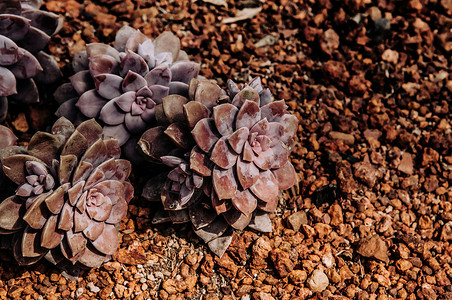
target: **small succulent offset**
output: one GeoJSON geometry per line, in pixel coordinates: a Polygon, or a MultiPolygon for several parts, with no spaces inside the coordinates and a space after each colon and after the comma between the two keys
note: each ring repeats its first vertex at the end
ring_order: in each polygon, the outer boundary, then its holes
{"type": "Polygon", "coordinates": [[[77,123],[87,118],[97,118],[102,124],[105,135],[117,138],[121,146],[130,140],[134,149],[137,140],[141,134],[155,123],[155,107],[162,102],[163,98],[171,94],[187,95],[190,80],[198,76],[199,64],[189,61],[186,53],[180,50],[180,40],[170,32],[164,32],[153,41],[139,31],[126,25],[118,31],[115,42],[115,48],[101,43],[88,44],[86,50],[80,53],[73,59],[73,66],[76,73],[70,78],[70,82],[61,86],[55,95],[61,105],[56,114],[60,116],[64,116],[77,123]],[[132,137],[137,137],[134,141],[132,137]]]}
{"type": "Polygon", "coordinates": [[[119,237],[116,226],[126,214],[128,203],[133,196],[133,186],[127,181],[131,170],[130,162],[119,158],[121,151],[116,139],[102,137],[102,127],[94,120],[85,121],[75,128],[71,122],[61,117],[52,127],[51,133],[37,132],[31,139],[25,153],[13,154],[2,158],[3,172],[17,187],[14,195],[8,197],[0,203],[0,234],[11,237],[13,254],[20,265],[28,265],[36,262],[42,258],[67,269],[76,269],[80,267],[98,267],[116,252],[119,242],[119,237]]]}
{"type": "Polygon", "coordinates": [[[8,107],[8,100],[15,101],[21,103],[31,103],[38,102],[39,95],[35,80],[44,83],[49,83],[57,80],[61,75],[59,68],[53,57],[42,51],[47,45],[51,36],[57,33],[60,29],[62,25],[62,21],[58,15],[52,13],[38,10],[43,1],[9,0],[0,2],[0,121],[5,120],[8,107]]]}
{"type": "MultiPolygon", "coordinates": [[[[165,123],[170,125],[150,129],[144,133],[138,144],[146,155],[155,160],[159,154],[162,162],[172,168],[162,188],[161,199],[170,219],[176,223],[191,222],[197,233],[217,255],[221,256],[231,242],[232,232],[228,227],[241,230],[248,226],[261,231],[271,231],[271,222],[267,214],[276,211],[279,191],[289,188],[298,182],[296,173],[288,157],[294,145],[294,139],[298,125],[298,119],[287,112],[287,106],[283,100],[273,101],[269,90],[262,88],[260,78],[256,78],[240,88],[232,81],[228,81],[228,96],[217,86],[209,82],[193,79],[190,86],[190,99],[178,96],[169,96],[163,99],[162,107],[163,117],[159,117],[161,123],[165,123]]],[[[145,190],[145,194],[149,192],[150,184],[145,190]]]]}

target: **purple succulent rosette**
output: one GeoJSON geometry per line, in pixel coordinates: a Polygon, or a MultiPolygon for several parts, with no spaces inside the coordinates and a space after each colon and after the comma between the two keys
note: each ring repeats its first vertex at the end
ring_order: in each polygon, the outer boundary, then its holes
{"type": "MultiPolygon", "coordinates": [[[[194,79],[190,84],[189,98],[169,96],[163,99],[162,108],[164,118],[160,118],[160,122],[168,125],[152,128],[144,133],[138,144],[144,153],[154,160],[159,155],[162,162],[172,168],[165,182],[159,186],[161,190],[161,200],[170,220],[176,223],[191,222],[197,234],[207,243],[214,253],[221,256],[227,248],[232,239],[232,228],[242,230],[247,226],[266,232],[271,231],[271,222],[267,214],[276,211],[280,191],[287,189],[297,183],[296,172],[289,159],[298,125],[298,119],[287,112],[287,106],[283,100],[273,101],[270,91],[262,88],[260,78],[256,78],[240,88],[234,82],[229,81],[227,95],[217,86],[209,82],[194,79]]],[[[146,197],[155,186],[156,182],[149,182],[142,193],[146,197]]]]}
{"type": "Polygon", "coordinates": [[[57,64],[53,57],[42,51],[47,45],[51,36],[57,33],[60,29],[62,25],[62,21],[58,15],[52,13],[39,10],[42,1],[9,0],[0,2],[0,121],[3,121],[6,117],[8,106],[8,100],[20,103],[34,103],[39,101],[39,93],[36,85],[35,80],[41,83],[50,83],[55,81],[61,77],[61,73],[57,64]]]}
{"type": "Polygon", "coordinates": [[[56,114],[60,116],[64,116],[76,123],[87,118],[95,118],[102,123],[104,134],[118,139],[121,146],[130,141],[132,149],[136,146],[136,141],[143,132],[155,124],[155,107],[162,103],[162,99],[171,94],[188,95],[189,81],[199,75],[199,64],[189,61],[186,53],[180,49],[180,40],[170,32],[164,32],[153,41],[138,31],[126,25],[118,31],[115,42],[115,48],[104,44],[95,43],[87,45],[86,51],[80,53],[73,59],[73,65],[76,73],[70,78],[70,82],[61,86],[55,94],[56,98],[61,104],[56,114]]]}
{"type": "Polygon", "coordinates": [[[61,117],[52,127],[51,133],[38,132],[32,137],[26,150],[22,153],[14,152],[2,158],[3,172],[17,187],[15,194],[3,200],[0,204],[0,235],[10,238],[14,256],[20,265],[29,265],[43,258],[59,266],[64,266],[69,270],[75,270],[80,267],[98,267],[115,253],[119,244],[119,235],[115,226],[126,216],[128,203],[133,196],[133,188],[127,180],[131,170],[131,163],[120,158],[121,150],[116,139],[102,137],[102,126],[93,120],[84,121],[76,129],[71,122],[61,117]]]}

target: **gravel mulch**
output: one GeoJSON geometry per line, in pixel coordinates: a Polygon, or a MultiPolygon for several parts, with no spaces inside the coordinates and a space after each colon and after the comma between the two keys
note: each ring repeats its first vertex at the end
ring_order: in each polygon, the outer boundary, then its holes
{"type": "MultiPolygon", "coordinates": [[[[59,63],[66,78],[71,75],[70,57],[91,42],[113,42],[115,34],[122,25],[129,24],[154,38],[163,31],[171,30],[181,39],[183,49],[202,66],[202,75],[224,86],[228,77],[242,83],[257,75],[277,98],[285,99],[300,121],[297,144],[292,155],[292,161],[299,175],[300,184],[282,195],[278,211],[272,216],[274,232],[263,234],[252,231],[237,232],[229,249],[222,258],[215,257],[187,226],[150,225],[156,206],[137,196],[131,203],[127,217],[121,224],[121,246],[115,258],[99,269],[83,272],[77,280],[67,280],[52,266],[44,262],[31,267],[18,267],[7,252],[0,252],[0,299],[361,299],[452,299],[452,83],[450,62],[452,46],[452,2],[448,0],[341,0],[276,1],[240,0],[157,1],[153,0],[45,0],[44,9],[63,15],[66,21],[61,32],[53,38],[48,50],[60,58],[59,63]],[[233,18],[241,11],[246,20],[239,21],[233,18]]],[[[24,143],[34,131],[46,128],[53,120],[54,103],[48,102],[28,107],[27,113],[16,113],[13,107],[6,121],[24,143]]]]}

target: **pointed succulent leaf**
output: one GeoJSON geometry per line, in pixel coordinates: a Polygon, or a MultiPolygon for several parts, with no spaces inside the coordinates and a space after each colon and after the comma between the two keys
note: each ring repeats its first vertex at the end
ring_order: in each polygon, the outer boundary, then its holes
{"type": "Polygon", "coordinates": [[[28,155],[24,154],[18,154],[5,157],[1,162],[3,166],[3,171],[8,178],[18,185],[24,184],[26,180],[25,178],[26,174],[25,173],[26,169],[25,168],[25,163],[28,161],[35,161],[44,164],[41,160],[33,156],[28,155]]]}
{"type": "Polygon", "coordinates": [[[35,27],[30,27],[25,37],[21,40],[18,43],[19,46],[33,53],[39,52],[39,51],[44,49],[49,43],[51,37],[41,30],[35,27]]]}
{"type": "Polygon", "coordinates": [[[24,231],[21,241],[20,245],[21,245],[21,255],[27,258],[35,258],[44,256],[48,249],[41,247],[40,244],[41,232],[33,229],[29,227],[27,227],[24,231]]]}
{"type": "Polygon", "coordinates": [[[228,225],[222,217],[217,217],[217,218],[208,224],[208,225],[201,227],[197,230],[195,226],[195,233],[202,239],[207,243],[223,235],[226,231],[228,227],[228,225]]]}
{"type": "Polygon", "coordinates": [[[56,155],[60,149],[61,143],[55,135],[44,132],[38,132],[34,134],[30,140],[28,147],[28,153],[42,160],[48,165],[50,165],[52,160],[56,155]]]}
{"type": "Polygon", "coordinates": [[[163,110],[165,114],[166,117],[170,123],[179,122],[184,122],[185,120],[183,109],[183,107],[188,101],[188,99],[182,96],[178,95],[170,95],[163,98],[163,110]]]}
{"type": "Polygon", "coordinates": [[[194,90],[194,96],[190,99],[200,102],[205,105],[209,109],[211,109],[219,103],[219,100],[222,94],[221,88],[217,85],[209,81],[205,80],[197,80],[189,83],[194,86],[190,88],[194,90]]]}
{"type": "Polygon", "coordinates": [[[61,155],[64,155],[73,154],[78,157],[88,148],[88,142],[86,138],[80,132],[76,130],[71,135],[68,139],[62,150],[61,155]]]}
{"type": "Polygon", "coordinates": [[[0,35],[7,37],[12,40],[16,42],[24,38],[30,27],[30,20],[18,15],[10,14],[3,13],[5,10],[0,10],[3,14],[0,15],[0,35]]]}
{"type": "Polygon", "coordinates": [[[237,116],[235,124],[236,128],[240,128],[245,127],[249,128],[249,129],[259,121],[261,120],[261,114],[260,109],[257,103],[252,101],[247,100],[244,103],[237,114],[237,116]]]}
{"type": "Polygon", "coordinates": [[[53,13],[36,9],[34,10],[25,10],[22,12],[22,16],[30,20],[31,20],[31,25],[38,28],[50,36],[58,32],[62,25],[62,21],[59,16],[53,13]]]}
{"type": "Polygon", "coordinates": [[[172,79],[172,74],[170,68],[165,64],[156,67],[149,71],[144,77],[146,79],[148,86],[157,85],[168,86],[172,79]]]}
{"type": "Polygon", "coordinates": [[[104,230],[103,231],[99,238],[94,241],[92,241],[92,245],[99,251],[104,254],[111,255],[113,255],[116,251],[119,244],[119,238],[118,233],[114,225],[109,224],[105,224],[104,230]]]}
{"type": "Polygon", "coordinates": [[[47,207],[52,214],[59,214],[63,206],[65,201],[64,197],[67,190],[67,186],[60,186],[47,197],[46,196],[45,202],[47,207]]]}
{"type": "MultiPolygon", "coordinates": [[[[99,115],[99,119],[103,121],[104,123],[112,126],[117,125],[124,123],[125,117],[125,113],[120,109],[119,108],[117,104],[118,103],[113,100],[111,100],[104,105],[100,111],[99,115]]],[[[121,95],[125,97],[125,94],[121,95]]]]}
{"type": "Polygon", "coordinates": [[[237,167],[237,175],[240,185],[243,189],[247,189],[254,185],[258,179],[259,175],[259,170],[255,165],[254,163],[245,161],[240,157],[238,158],[236,169],[237,167]]]}
{"type": "Polygon", "coordinates": [[[199,102],[193,101],[191,101],[183,105],[184,115],[189,127],[192,128],[197,124],[199,120],[209,117],[210,113],[209,109],[206,106],[199,102]]]}
{"type": "Polygon", "coordinates": [[[58,246],[61,242],[64,236],[63,232],[57,229],[58,215],[51,215],[44,226],[42,231],[41,238],[41,244],[40,242],[41,247],[47,248],[48,249],[52,249],[58,246]]]}
{"type": "Polygon", "coordinates": [[[190,219],[192,223],[196,230],[197,230],[206,226],[212,223],[217,216],[215,212],[210,205],[205,202],[198,202],[198,203],[189,207],[189,213],[190,219]]]}
{"type": "Polygon", "coordinates": [[[289,188],[297,184],[297,175],[295,170],[293,166],[289,160],[286,163],[279,168],[272,171],[276,178],[278,182],[278,186],[279,190],[284,190],[289,188]]]}
{"type": "Polygon", "coordinates": [[[223,235],[209,242],[208,243],[209,249],[215,254],[219,257],[221,258],[226,251],[232,241],[233,237],[233,231],[231,230],[227,230],[223,235]]]}
{"type": "Polygon", "coordinates": [[[273,200],[278,198],[278,193],[279,189],[277,180],[273,173],[269,170],[260,172],[259,178],[256,182],[250,189],[256,197],[265,202],[270,202],[273,200]]]}
{"type": "Polygon", "coordinates": [[[20,60],[9,68],[10,71],[14,74],[16,78],[21,79],[29,78],[33,77],[39,72],[43,70],[39,62],[34,55],[29,52],[23,49],[24,53],[20,60]]]}
{"type": "Polygon", "coordinates": [[[16,80],[16,79],[14,75],[11,71],[6,68],[0,66],[0,96],[9,96],[17,93],[16,80]]]}
{"type": "Polygon", "coordinates": [[[235,229],[239,230],[243,230],[249,223],[251,221],[252,215],[248,215],[248,216],[233,208],[224,213],[223,216],[228,224],[234,228],[235,229]]]}
{"type": "Polygon", "coordinates": [[[275,101],[265,105],[261,107],[262,117],[263,118],[267,118],[269,122],[273,122],[275,118],[282,117],[287,111],[287,107],[289,107],[285,104],[284,100],[278,100],[280,101],[275,101]]]}
{"type": "Polygon", "coordinates": [[[0,203],[0,228],[4,230],[10,231],[12,232],[24,228],[26,225],[22,218],[23,214],[23,200],[15,196],[10,196],[12,197],[7,198],[0,203]]]}
{"type": "Polygon", "coordinates": [[[155,53],[154,48],[154,44],[150,39],[146,39],[146,40],[138,45],[138,47],[137,51],[140,56],[144,58],[150,68],[154,68],[156,65],[155,53]]]}
{"type": "Polygon", "coordinates": [[[161,104],[163,100],[164,97],[168,96],[169,92],[169,88],[165,86],[161,85],[154,85],[149,87],[149,88],[152,92],[152,100],[157,104],[161,104]]]}
{"type": "Polygon", "coordinates": [[[10,98],[19,103],[26,104],[30,104],[39,102],[39,93],[36,85],[33,79],[28,78],[26,79],[20,79],[16,78],[17,93],[10,96],[10,98]]]}
{"type": "Polygon", "coordinates": [[[206,152],[209,152],[218,140],[220,138],[214,133],[215,127],[213,119],[207,118],[199,121],[192,130],[192,134],[196,142],[200,149],[206,152]]]}
{"type": "Polygon", "coordinates": [[[0,149],[2,149],[13,145],[16,144],[17,138],[12,131],[12,130],[5,126],[1,125],[0,126],[0,149]]]}
{"type": "Polygon", "coordinates": [[[150,129],[144,132],[139,141],[138,144],[142,152],[153,160],[159,161],[161,156],[167,155],[174,146],[171,140],[164,132],[165,128],[161,126],[157,126],[150,129]]]}
{"type": "Polygon", "coordinates": [[[213,162],[218,166],[224,169],[228,169],[235,165],[236,164],[238,155],[231,149],[226,141],[226,137],[221,137],[223,138],[219,139],[213,148],[210,159],[213,162]]]}
{"type": "Polygon", "coordinates": [[[95,57],[90,56],[89,61],[89,70],[91,74],[93,77],[100,74],[105,73],[116,73],[119,68],[119,63],[116,59],[109,55],[105,54],[101,55],[93,56],[95,57]]]}
{"type": "Polygon", "coordinates": [[[267,212],[260,211],[256,211],[248,226],[250,228],[258,231],[267,233],[272,232],[272,223],[269,216],[267,212]]]}
{"type": "Polygon", "coordinates": [[[137,134],[145,131],[147,125],[145,121],[139,115],[135,115],[135,116],[129,113],[128,112],[125,116],[124,122],[127,129],[129,131],[133,134],[137,134]]]}
{"type": "Polygon", "coordinates": [[[226,170],[222,169],[217,166],[215,166],[213,170],[212,175],[213,184],[214,188],[219,200],[227,199],[231,199],[234,195],[237,188],[237,183],[234,174],[233,168],[227,169],[226,170]]]}
{"type": "Polygon", "coordinates": [[[120,58],[118,50],[108,45],[101,43],[89,43],[91,44],[87,44],[86,49],[88,57],[92,58],[98,56],[103,55],[107,55],[111,57],[118,62],[120,61],[120,58]]]}
{"type": "Polygon", "coordinates": [[[79,109],[85,116],[89,118],[93,118],[97,117],[102,108],[106,103],[105,99],[101,97],[100,96],[97,92],[96,90],[92,89],[82,94],[76,104],[76,105],[79,109]]]}
{"type": "Polygon", "coordinates": [[[237,189],[233,197],[232,198],[232,203],[236,209],[247,216],[251,215],[254,210],[256,209],[257,205],[257,200],[253,194],[247,189],[245,190],[241,190],[237,189]]]}
{"type": "Polygon", "coordinates": [[[21,59],[24,54],[24,51],[18,47],[14,41],[7,37],[2,35],[0,35],[0,65],[5,66],[7,66],[12,65],[16,63],[21,59]]]}
{"type": "Polygon", "coordinates": [[[91,222],[87,228],[83,231],[83,233],[88,239],[92,241],[97,239],[102,233],[104,229],[105,223],[103,222],[91,222]]]}
{"type": "Polygon", "coordinates": [[[248,86],[243,89],[237,94],[233,97],[232,104],[238,107],[242,107],[246,101],[254,102],[259,108],[260,102],[260,98],[258,92],[252,88],[248,86]]]}
{"type": "Polygon", "coordinates": [[[155,52],[156,55],[162,53],[166,52],[170,52],[174,61],[177,59],[178,54],[180,50],[180,40],[172,33],[168,31],[166,31],[161,34],[154,40],[155,52]]]}
{"type": "Polygon", "coordinates": [[[227,138],[229,144],[235,152],[239,154],[241,153],[245,143],[247,140],[249,136],[249,130],[247,127],[243,127],[238,129],[232,134],[227,138]]]}
{"type": "Polygon", "coordinates": [[[275,154],[272,149],[273,148],[271,148],[261,152],[258,155],[254,156],[253,162],[259,169],[264,170],[268,170],[273,166],[275,158],[275,154]]]}
{"type": "Polygon", "coordinates": [[[70,77],[69,78],[73,87],[78,94],[81,95],[86,92],[86,91],[91,90],[94,88],[94,84],[90,73],[88,70],[84,70],[76,73],[72,76],[70,77]]]}
{"type": "Polygon", "coordinates": [[[122,94],[121,87],[122,82],[123,78],[117,75],[113,74],[100,74],[93,77],[94,78],[95,87],[99,95],[106,99],[112,99],[118,97],[122,94]]]}
{"type": "Polygon", "coordinates": [[[135,52],[139,51],[138,50],[139,45],[142,44],[148,40],[150,39],[147,37],[142,33],[138,30],[134,31],[136,32],[131,33],[125,45],[125,50],[129,50],[135,52]]]}
{"type": "Polygon", "coordinates": [[[235,130],[234,121],[236,117],[238,111],[239,111],[237,107],[229,103],[225,103],[214,107],[213,110],[213,116],[215,123],[217,129],[222,136],[228,136],[232,134],[235,130]]]}
{"type": "Polygon", "coordinates": [[[137,30],[131,27],[126,25],[127,26],[124,26],[120,29],[118,31],[115,38],[115,49],[119,51],[124,52],[125,51],[125,47],[128,40],[137,30]]]}
{"type": "Polygon", "coordinates": [[[211,176],[211,164],[208,158],[205,153],[200,150],[199,147],[195,146],[192,150],[190,154],[190,169],[203,176],[211,176]]]}
{"type": "Polygon", "coordinates": [[[273,156],[273,161],[271,167],[271,168],[275,169],[279,168],[285,164],[288,160],[288,157],[289,151],[286,145],[284,145],[280,140],[276,145],[271,148],[272,151],[274,155],[273,156]]]}
{"type": "Polygon", "coordinates": [[[182,82],[188,85],[192,78],[194,78],[198,76],[199,70],[200,67],[198,63],[187,61],[180,61],[172,64],[171,68],[172,80],[182,82]]]}
{"type": "Polygon", "coordinates": [[[46,194],[42,194],[36,197],[31,205],[27,210],[23,217],[23,219],[31,228],[36,229],[42,229],[45,223],[48,218],[50,213],[47,209],[45,202],[45,200],[48,195],[46,192],[46,194]]]}
{"type": "Polygon", "coordinates": [[[43,71],[37,73],[35,77],[36,81],[40,83],[48,84],[53,83],[60,79],[62,76],[60,69],[57,62],[53,56],[41,51],[36,54],[36,57],[43,70],[43,71]]]}
{"type": "Polygon", "coordinates": [[[194,142],[190,133],[189,129],[181,123],[174,123],[170,125],[169,125],[167,129],[165,130],[165,134],[174,142],[176,146],[182,149],[187,149],[191,148],[194,144],[194,142]]]}
{"type": "Polygon", "coordinates": [[[119,74],[123,77],[125,76],[131,71],[140,75],[143,76],[149,71],[149,68],[145,60],[138,54],[129,50],[126,50],[126,54],[121,60],[119,70],[119,74]]]}

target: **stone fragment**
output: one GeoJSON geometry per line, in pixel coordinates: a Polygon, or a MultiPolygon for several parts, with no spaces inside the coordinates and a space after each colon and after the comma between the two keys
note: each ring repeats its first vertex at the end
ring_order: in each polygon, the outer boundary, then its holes
{"type": "Polygon", "coordinates": [[[173,279],[169,278],[171,279],[164,280],[162,284],[162,288],[169,294],[176,294],[177,292],[177,282],[173,279]]]}
{"type": "Polygon", "coordinates": [[[216,256],[215,259],[215,263],[217,264],[218,268],[218,272],[227,278],[232,279],[236,277],[238,269],[237,265],[234,262],[229,256],[226,252],[221,258],[220,258],[216,256]]]}
{"type": "Polygon", "coordinates": [[[329,133],[329,137],[332,139],[342,140],[346,145],[352,145],[355,143],[355,139],[353,135],[336,131],[330,131],[329,133]]]}
{"type": "Polygon", "coordinates": [[[376,169],[373,165],[368,162],[364,161],[354,164],[354,176],[363,182],[367,185],[372,188],[375,184],[377,179],[378,173],[376,169]]]}
{"type": "Polygon", "coordinates": [[[294,268],[295,264],[290,258],[290,257],[289,253],[280,249],[273,249],[270,253],[270,257],[274,265],[276,270],[280,277],[286,277],[294,268]]]}
{"type": "Polygon", "coordinates": [[[340,44],[340,40],[338,34],[332,29],[327,29],[323,34],[320,40],[320,47],[322,51],[326,54],[331,55],[338,48],[340,44]]]}
{"type": "Polygon", "coordinates": [[[365,257],[372,257],[385,262],[389,262],[388,252],[388,248],[385,242],[377,235],[373,235],[361,241],[357,251],[357,253],[365,257]]]}
{"type": "Polygon", "coordinates": [[[307,284],[311,290],[315,293],[324,291],[328,286],[329,284],[329,280],[328,278],[323,271],[319,270],[314,270],[311,275],[307,280],[307,284]]]}
{"type": "Polygon", "coordinates": [[[304,270],[293,270],[289,275],[289,280],[295,285],[301,285],[306,281],[307,277],[307,272],[304,270]]]}
{"type": "Polygon", "coordinates": [[[147,259],[146,254],[144,249],[138,241],[134,241],[131,245],[129,245],[127,249],[120,248],[115,254],[114,256],[117,261],[124,264],[130,265],[143,264],[147,262],[147,259]]]}
{"type": "Polygon", "coordinates": [[[413,168],[414,166],[412,156],[410,153],[404,152],[403,154],[402,152],[402,157],[399,164],[397,168],[399,171],[404,173],[408,175],[412,175],[413,173],[413,168]]]}
{"type": "Polygon", "coordinates": [[[338,204],[333,204],[328,211],[328,215],[329,214],[331,219],[330,224],[332,226],[338,226],[341,224],[343,224],[343,212],[341,206],[338,204]]]}
{"type": "Polygon", "coordinates": [[[452,239],[452,221],[446,222],[443,226],[441,233],[441,240],[447,241],[451,241],[452,239]]]}
{"type": "Polygon", "coordinates": [[[299,211],[294,213],[287,218],[287,220],[289,224],[294,231],[299,231],[301,225],[306,224],[308,223],[307,216],[305,212],[303,211],[299,211]]]}

